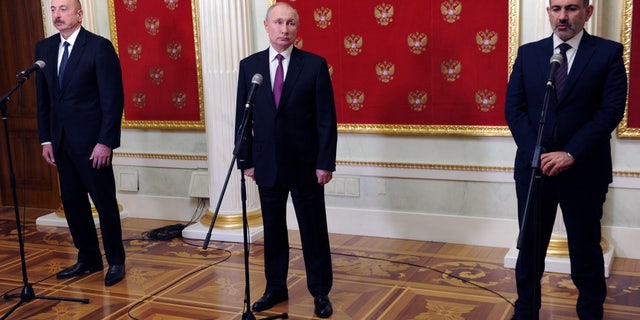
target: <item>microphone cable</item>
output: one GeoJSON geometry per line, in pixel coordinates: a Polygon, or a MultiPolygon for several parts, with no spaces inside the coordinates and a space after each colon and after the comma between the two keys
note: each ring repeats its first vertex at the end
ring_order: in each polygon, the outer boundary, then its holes
{"type": "MultiPolygon", "coordinates": [[[[355,254],[330,251],[332,255],[339,256],[363,259],[401,265],[429,270],[460,281],[464,283],[488,292],[498,297],[513,307],[514,303],[502,294],[485,286],[443,270],[433,267],[410,262],[399,261],[391,259],[355,254]]],[[[128,309],[127,313],[130,318],[134,320],[139,320],[130,313],[144,302],[152,298],[187,278],[203,272],[212,267],[223,263],[230,259],[233,253],[230,249],[213,248],[211,249],[225,252],[227,254],[220,260],[203,266],[184,275],[151,293],[140,298],[132,305],[128,309]]],[[[144,238],[135,238],[123,239],[123,241],[151,240],[154,241],[167,241],[179,236],[183,228],[190,223],[184,224],[175,224],[147,231],[142,234],[144,238]]],[[[196,241],[187,241],[181,237],[182,242],[191,246],[202,246],[196,241]]],[[[48,279],[52,278],[55,274],[53,274],[31,284],[38,284],[48,279]]],[[[250,246],[259,246],[264,247],[264,243],[251,243],[250,246]]],[[[303,251],[301,247],[295,247],[289,246],[291,250],[303,251]]],[[[18,287],[8,290],[3,294],[6,295],[21,287],[18,287]]],[[[218,241],[220,244],[229,243],[237,244],[236,242],[218,241]]],[[[193,220],[198,216],[197,209],[194,213],[193,220]]],[[[201,207],[199,202],[198,208],[201,207]]]]}
{"type": "Polygon", "coordinates": [[[175,224],[162,227],[143,232],[141,237],[146,240],[150,240],[167,241],[177,237],[181,237],[182,231],[187,225],[178,223],[180,224],[175,224]]]}
{"type": "MultiPolygon", "coordinates": [[[[515,307],[514,303],[502,294],[496,291],[475,282],[436,268],[424,265],[408,262],[399,261],[385,258],[381,258],[347,253],[340,253],[332,251],[331,254],[333,255],[347,257],[358,258],[376,261],[387,262],[387,263],[404,265],[417,268],[420,268],[436,272],[444,276],[447,276],[465,283],[488,292],[498,297],[506,302],[513,307],[515,307]]],[[[299,251],[303,251],[301,247],[290,247],[290,249],[294,249],[299,251]]],[[[265,244],[259,244],[263,246],[265,244]]]]}
{"type": "Polygon", "coordinates": [[[206,198],[199,198],[197,206],[194,211],[190,220],[186,223],[179,223],[157,228],[152,230],[146,231],[141,234],[142,239],[126,239],[122,241],[133,240],[151,240],[166,241],[170,240],[174,238],[181,237],[183,229],[190,225],[194,223],[202,217],[206,203],[206,198]]]}
{"type": "Polygon", "coordinates": [[[146,301],[150,299],[172,287],[182,281],[192,276],[194,276],[203,272],[230,259],[233,253],[229,250],[225,249],[213,248],[213,250],[223,251],[227,255],[220,260],[213,263],[207,264],[180,277],[170,282],[164,286],[138,299],[127,310],[127,314],[131,319],[136,320],[141,320],[132,315],[133,311],[146,301]]]}

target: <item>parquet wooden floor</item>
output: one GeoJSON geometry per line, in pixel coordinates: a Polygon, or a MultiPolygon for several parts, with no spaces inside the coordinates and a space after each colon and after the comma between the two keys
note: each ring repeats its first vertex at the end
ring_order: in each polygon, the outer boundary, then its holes
{"type": "MultiPolygon", "coordinates": [[[[144,232],[177,222],[128,218],[122,220],[127,255],[127,275],[124,281],[110,288],[103,285],[103,273],[98,272],[84,277],[62,280],[55,279],[55,273],[76,261],[75,251],[67,228],[36,227],[34,219],[43,213],[28,209],[24,221],[25,254],[28,280],[37,295],[90,299],[89,303],[37,299],[21,304],[7,319],[153,319],[243,319],[245,289],[243,247],[242,243],[211,242],[206,250],[202,249],[202,243],[175,238],[169,241],[152,241],[141,237],[144,232]]],[[[368,319],[477,320],[510,319],[515,296],[514,270],[503,268],[503,259],[508,249],[331,234],[334,274],[334,286],[330,295],[334,308],[333,319],[368,319]]],[[[640,319],[640,260],[615,258],[608,281],[609,290],[605,310],[605,320],[640,319]]],[[[253,314],[258,319],[286,312],[290,319],[313,319],[313,298],[308,294],[298,234],[292,230],[290,237],[292,243],[289,283],[290,300],[268,311],[253,314]]],[[[19,294],[24,287],[13,207],[0,209],[0,293],[19,294]]],[[[574,308],[577,292],[568,275],[547,273],[543,280],[543,308],[540,319],[576,319],[574,308]]],[[[250,295],[252,300],[259,298],[264,288],[262,242],[250,245],[250,295]]],[[[0,299],[0,315],[6,314],[20,299],[0,299]]]]}

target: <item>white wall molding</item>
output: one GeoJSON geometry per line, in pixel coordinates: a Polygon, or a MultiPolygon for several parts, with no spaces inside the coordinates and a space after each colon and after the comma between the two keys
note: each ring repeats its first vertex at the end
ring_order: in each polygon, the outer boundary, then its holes
{"type": "Polygon", "coordinates": [[[129,217],[149,219],[184,221],[189,221],[193,215],[197,207],[198,198],[182,197],[154,196],[123,193],[118,193],[117,197],[120,205],[129,213],[129,217]]]}
{"type": "Polygon", "coordinates": [[[178,155],[152,154],[125,154],[115,152],[113,160],[113,165],[118,166],[141,167],[173,168],[178,169],[207,169],[208,165],[206,156],[178,155]]]}
{"type": "MultiPolygon", "coordinates": [[[[499,183],[497,182],[508,183],[513,182],[513,168],[505,167],[433,164],[413,164],[393,163],[361,162],[353,163],[343,162],[336,167],[336,176],[345,175],[375,177],[429,179],[459,181],[470,181],[499,183]]],[[[612,188],[635,189],[640,189],[640,172],[620,171],[614,171],[613,183],[609,186],[612,188]]]]}
{"type": "MultiPolygon", "coordinates": [[[[329,229],[331,233],[358,235],[388,238],[454,243],[505,248],[515,247],[518,232],[517,220],[446,215],[434,213],[364,210],[352,208],[327,207],[329,229]]],[[[191,198],[144,196],[125,194],[119,194],[118,199],[132,218],[160,219],[186,221],[190,219],[197,205],[197,199],[191,198]]],[[[603,227],[603,234],[615,249],[615,257],[640,259],[640,248],[637,243],[640,238],[640,228],[603,227]]],[[[288,229],[299,230],[292,205],[288,207],[288,229]]]]}
{"type": "MultiPolygon", "coordinates": [[[[402,239],[406,239],[507,248],[511,248],[515,246],[518,234],[518,225],[516,220],[458,216],[430,213],[396,212],[327,207],[329,231],[333,233],[402,239]]],[[[603,227],[603,234],[615,249],[615,256],[625,258],[640,259],[640,247],[636,245],[640,236],[640,228],[603,227]]],[[[289,204],[288,213],[288,221],[289,229],[298,229],[293,207],[289,204]]]]}

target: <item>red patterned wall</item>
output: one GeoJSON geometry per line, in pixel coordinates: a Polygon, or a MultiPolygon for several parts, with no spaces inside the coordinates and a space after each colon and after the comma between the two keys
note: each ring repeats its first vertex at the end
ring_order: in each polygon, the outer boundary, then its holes
{"type": "Polygon", "coordinates": [[[631,40],[629,78],[629,95],[627,116],[628,116],[627,128],[640,128],[640,64],[640,51],[640,44],[637,42],[640,41],[640,1],[633,0],[633,8],[631,40]],[[633,50],[633,46],[638,49],[633,50]],[[635,65],[636,69],[632,69],[635,65]]]}
{"type": "Polygon", "coordinates": [[[296,46],[326,57],[331,70],[337,104],[339,124],[489,126],[505,126],[503,107],[509,68],[509,0],[491,2],[472,0],[427,0],[417,1],[395,0],[374,1],[370,0],[348,1],[336,0],[298,1],[288,1],[299,11],[301,22],[296,46]]]}
{"type": "Polygon", "coordinates": [[[201,109],[198,74],[198,59],[196,53],[196,40],[192,10],[192,4],[190,0],[141,1],[134,0],[112,0],[116,27],[117,46],[123,72],[125,91],[125,125],[129,122],[141,124],[148,122],[153,124],[180,123],[200,123],[204,121],[201,109]]]}

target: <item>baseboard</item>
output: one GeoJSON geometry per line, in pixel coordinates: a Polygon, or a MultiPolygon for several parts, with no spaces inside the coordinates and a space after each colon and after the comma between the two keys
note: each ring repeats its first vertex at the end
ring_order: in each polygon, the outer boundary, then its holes
{"type": "MultiPolygon", "coordinates": [[[[429,241],[455,243],[507,248],[511,246],[517,237],[518,228],[516,220],[469,217],[435,214],[404,212],[395,212],[327,207],[328,223],[330,232],[335,233],[429,241]]],[[[297,227],[293,213],[293,207],[289,206],[289,213],[290,228],[297,227]]]]}
{"type": "MultiPolygon", "coordinates": [[[[545,259],[545,272],[551,272],[569,274],[571,273],[571,265],[568,257],[546,256],[545,259]]],[[[609,246],[606,251],[603,252],[604,268],[604,273],[606,278],[609,277],[612,264],[614,257],[615,249],[613,246],[609,246]]],[[[518,255],[518,248],[512,247],[504,257],[504,267],[515,269],[518,255]]]]}
{"type": "Polygon", "coordinates": [[[119,193],[117,197],[120,205],[129,212],[131,217],[162,220],[166,220],[189,221],[197,208],[198,199],[185,197],[170,197],[148,196],[133,194],[127,194],[119,193]]]}
{"type": "MultiPolygon", "coordinates": [[[[208,236],[210,240],[215,241],[240,242],[244,242],[243,228],[227,230],[214,228],[209,234],[209,226],[202,225],[200,221],[185,228],[182,233],[183,238],[189,239],[206,240],[208,236]]],[[[250,227],[247,233],[247,243],[253,243],[263,237],[263,226],[250,227]]]]}
{"type": "MultiPolygon", "coordinates": [[[[56,212],[51,212],[51,213],[41,216],[36,219],[36,227],[68,227],[68,224],[66,218],[57,214],[56,212]]],[[[96,228],[100,228],[100,222],[98,217],[94,215],[93,220],[96,228]]],[[[120,212],[120,219],[125,219],[128,215],[128,213],[125,209],[120,212]]]]}
{"type": "MultiPolygon", "coordinates": [[[[329,231],[333,233],[429,241],[509,248],[515,247],[518,232],[517,220],[456,216],[424,213],[396,212],[328,207],[327,211],[329,231]]],[[[640,259],[640,247],[636,245],[640,235],[640,228],[603,227],[603,234],[615,250],[615,257],[640,259]]],[[[288,221],[289,229],[298,229],[293,207],[289,204],[288,221]]]]}
{"type": "MultiPolygon", "coordinates": [[[[454,243],[507,248],[514,248],[518,232],[517,220],[513,219],[502,219],[448,215],[429,213],[401,212],[397,211],[393,212],[367,209],[327,207],[329,232],[335,233],[403,239],[454,243]]],[[[197,198],[158,197],[118,194],[118,200],[131,217],[188,221],[191,217],[197,205],[197,198]]],[[[635,246],[640,236],[640,228],[603,227],[603,234],[615,249],[615,256],[640,260],[640,246],[635,246]]],[[[298,229],[292,204],[288,208],[288,229],[298,229]]]]}

